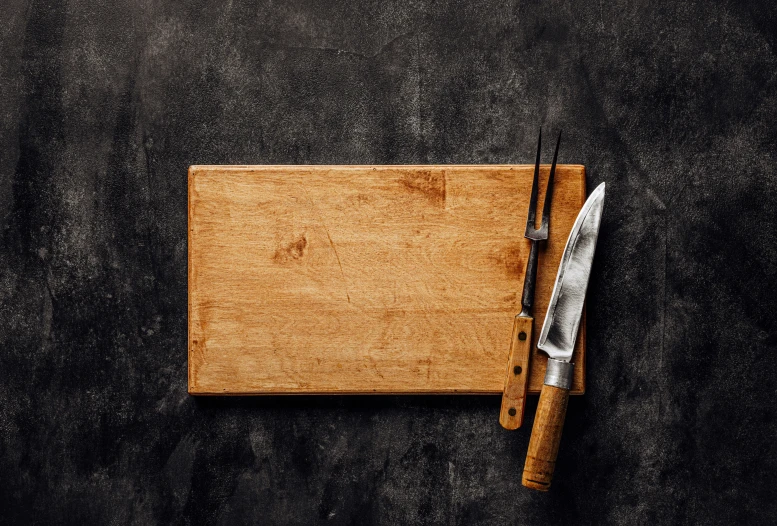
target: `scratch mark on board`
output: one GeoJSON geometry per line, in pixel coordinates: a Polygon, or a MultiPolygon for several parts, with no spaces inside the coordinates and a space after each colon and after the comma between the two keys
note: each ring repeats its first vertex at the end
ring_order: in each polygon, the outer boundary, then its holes
{"type": "MultiPolygon", "coordinates": [[[[332,239],[328,229],[325,224],[322,223],[324,227],[326,233],[330,244],[333,250],[337,260],[344,283],[345,281],[345,277],[343,268],[335,245],[332,239]]],[[[350,297],[347,288],[347,283],[345,284],[346,290],[346,295],[349,304],[350,302],[350,297]]]]}
{"type": "Polygon", "coordinates": [[[345,289],[348,304],[351,302],[346,279],[341,261],[337,250],[327,226],[320,211],[311,198],[305,186],[301,184],[300,186],[305,194],[306,198],[317,215],[326,234],[329,242],[334,252],[338,264],[345,289]]]}

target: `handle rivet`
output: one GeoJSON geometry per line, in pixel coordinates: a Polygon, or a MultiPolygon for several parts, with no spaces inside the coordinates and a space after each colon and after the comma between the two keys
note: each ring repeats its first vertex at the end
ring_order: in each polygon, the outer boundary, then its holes
{"type": "Polygon", "coordinates": [[[514,373],[515,375],[519,375],[522,371],[522,370],[521,366],[515,366],[514,369],[514,373]]]}
{"type": "Polygon", "coordinates": [[[514,408],[510,408],[508,412],[510,416],[515,416],[516,414],[516,409],[514,408]]]}
{"type": "Polygon", "coordinates": [[[518,336],[519,340],[523,341],[526,340],[526,333],[523,331],[521,331],[518,336]]]}

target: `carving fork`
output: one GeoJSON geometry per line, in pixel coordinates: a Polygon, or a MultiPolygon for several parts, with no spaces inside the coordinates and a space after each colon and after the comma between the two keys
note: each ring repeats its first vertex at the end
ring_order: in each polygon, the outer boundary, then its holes
{"type": "Polygon", "coordinates": [[[500,424],[505,428],[511,430],[519,428],[523,421],[528,382],[534,321],[532,314],[537,270],[539,243],[548,239],[549,218],[553,189],[554,178],[561,132],[558,137],[547,184],[540,229],[536,228],[536,209],[538,193],[538,180],[540,167],[541,129],[538,140],[535,166],[525,236],[532,241],[524,279],[521,312],[515,316],[500,414],[500,424]]]}

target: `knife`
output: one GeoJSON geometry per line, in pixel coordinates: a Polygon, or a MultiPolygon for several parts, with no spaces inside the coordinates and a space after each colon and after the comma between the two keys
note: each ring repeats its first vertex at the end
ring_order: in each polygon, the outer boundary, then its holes
{"type": "Polygon", "coordinates": [[[539,401],[528,449],[522,480],[523,486],[542,491],[549,490],[553,475],[566,412],[569,393],[573,378],[574,364],[571,360],[579,326],[598,235],[604,203],[605,183],[601,183],[593,192],[584,204],[572,228],[562,257],[548,309],[538,343],[538,348],[548,355],[546,374],[539,401]]]}

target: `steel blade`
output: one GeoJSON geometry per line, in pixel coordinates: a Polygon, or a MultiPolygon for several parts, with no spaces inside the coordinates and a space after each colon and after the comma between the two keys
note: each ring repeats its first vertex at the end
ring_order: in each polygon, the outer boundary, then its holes
{"type": "Polygon", "coordinates": [[[573,351],[581,317],[603,209],[605,187],[605,183],[601,183],[588,198],[580,211],[571,231],[561,260],[550,302],[538,343],[538,348],[545,352],[552,358],[563,361],[570,361],[573,351]]]}

